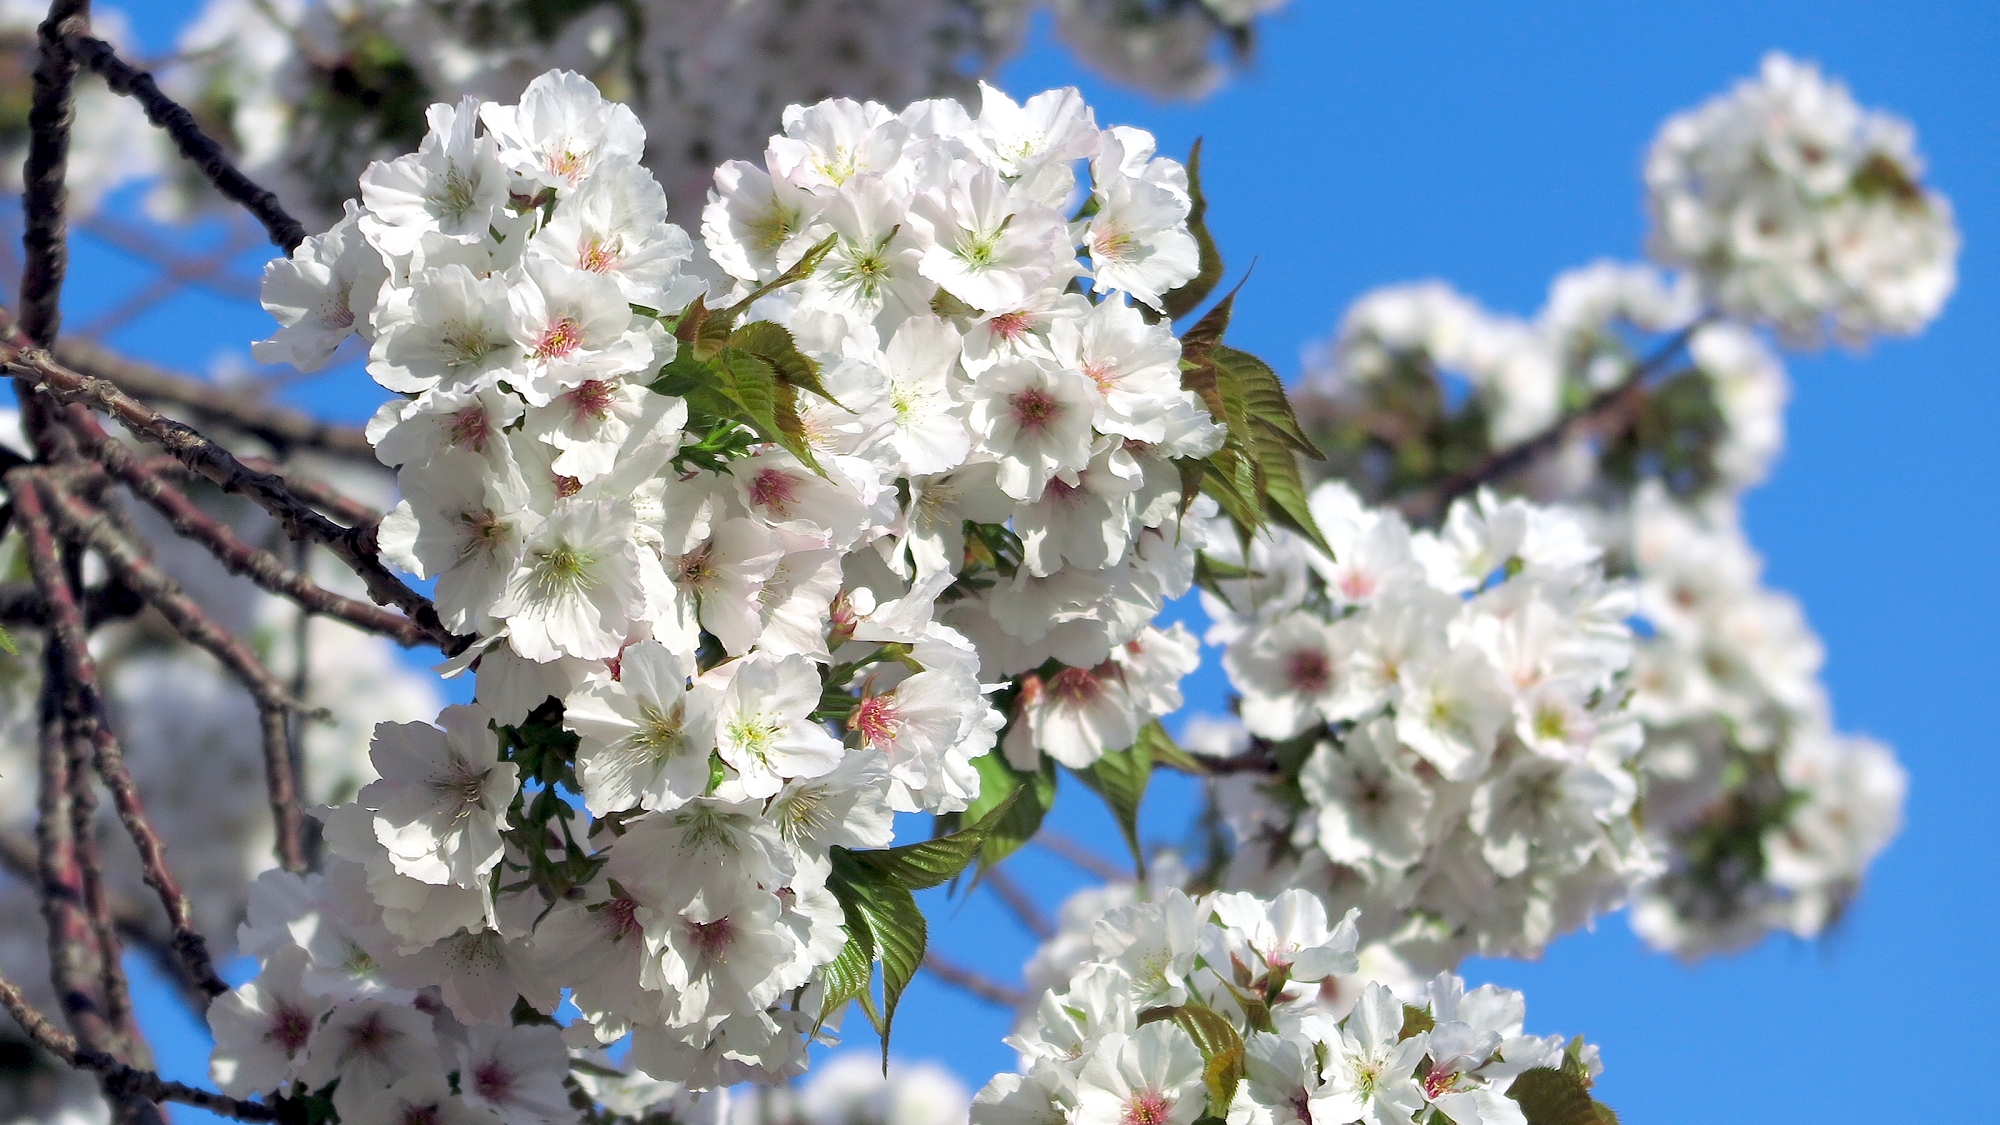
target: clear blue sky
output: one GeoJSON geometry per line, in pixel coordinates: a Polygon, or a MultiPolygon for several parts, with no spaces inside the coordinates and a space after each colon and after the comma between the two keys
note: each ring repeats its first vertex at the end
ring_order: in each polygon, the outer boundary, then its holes
{"type": "MultiPolygon", "coordinates": [[[[1966,240],[1960,289],[1941,321],[1920,339],[1794,359],[1789,451],[1773,480],[1749,499],[1749,527],[1775,585],[1801,596],[1830,653],[1826,673],[1841,725],[1894,743],[1913,776],[1907,824],[1840,930],[1819,945],[1775,939],[1746,954],[1690,967],[1645,952],[1618,917],[1558,943],[1542,963],[1472,963],[1466,975],[1528,990],[1531,1031],[1581,1033],[1602,1044],[1608,1072],[1599,1092],[1629,1123],[1911,1120],[1930,1116],[1996,1122],[1982,1016],[2000,1007],[1996,977],[2000,764],[1992,709],[2000,684],[1996,511],[2000,249],[2000,11],[1990,4],[1727,3],[1362,6],[1300,0],[1266,26],[1255,71],[1201,105],[1159,104],[1094,82],[1058,50],[1039,45],[1003,76],[1014,94],[1081,84],[1104,122],[1152,128],[1170,153],[1205,135],[1211,222],[1233,267],[1258,264],[1238,307],[1234,339],[1291,373],[1302,346],[1327,334],[1354,296],[1385,283],[1440,276],[1497,308],[1531,314],[1555,271],[1603,256],[1636,257],[1643,239],[1639,159],[1660,120],[1748,75],[1771,47],[1814,59],[1848,80],[1864,103],[1888,106],[1916,122],[1934,183],[1954,199],[1966,240]]],[[[1010,1063],[1004,1015],[920,980],[898,1022],[898,1054],[938,1057],[974,1086],[1010,1063]]],[[[113,342],[140,354],[194,368],[264,332],[261,315],[195,295],[178,300],[122,331],[113,342]]],[[[1010,978],[1032,944],[983,893],[963,904],[933,903],[937,948],[1010,978]]],[[[115,258],[86,251],[78,257],[74,308],[85,315],[130,289],[136,275],[115,258]]],[[[1033,849],[1008,865],[1052,908],[1083,876],[1033,849]]],[[[299,401],[356,420],[373,410],[366,383],[334,378],[298,389],[299,401]]],[[[1054,820],[1115,854],[1109,822],[1073,788],[1054,820]]],[[[155,1010],[162,1052],[183,1075],[200,1072],[206,1044],[155,1010]]],[[[188,7],[158,0],[133,13],[148,47],[164,48],[188,7]]],[[[1177,839],[1192,803],[1184,784],[1148,812],[1148,837],[1177,839]]],[[[1221,673],[1207,668],[1194,683],[1194,708],[1220,709],[1221,673]]]]}

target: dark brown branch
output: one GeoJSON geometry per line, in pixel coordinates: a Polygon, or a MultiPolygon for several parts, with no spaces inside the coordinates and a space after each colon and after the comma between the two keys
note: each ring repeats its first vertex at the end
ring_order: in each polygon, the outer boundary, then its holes
{"type": "Polygon", "coordinates": [[[361,428],[327,423],[301,411],[259,401],[253,394],[234,390],[122,356],[98,343],[67,337],[51,349],[57,361],[82,374],[108,379],[127,393],[143,401],[184,407],[202,418],[257,437],[282,451],[307,448],[361,461],[380,468],[371,446],[361,428]]]}
{"type": "Polygon", "coordinates": [[[329,591],[289,568],[276,555],[243,541],[227,524],[204,511],[180,490],[168,486],[156,473],[148,471],[122,445],[108,439],[90,450],[137,496],[160,512],[180,535],[203,544],[230,572],[245,576],[267,591],[289,598],[310,613],[339,619],[364,630],[387,636],[406,647],[425,643],[432,638],[407,616],[329,591]]]}
{"type": "Polygon", "coordinates": [[[1477,490],[1481,486],[1507,478],[1578,438],[1593,434],[1606,437],[1630,427],[1645,403],[1645,381],[1677,353],[1706,321],[1706,317],[1673,334],[1651,357],[1634,365],[1619,383],[1599,393],[1580,409],[1561,418],[1540,433],[1506,449],[1495,451],[1480,461],[1427,488],[1397,502],[1397,507],[1412,523],[1425,524],[1440,518],[1454,501],[1477,490]]]}
{"type": "Polygon", "coordinates": [[[122,948],[105,880],[104,868],[96,837],[97,799],[89,778],[88,748],[72,737],[69,741],[69,783],[71,790],[72,836],[85,906],[96,940],[100,996],[106,1021],[116,1030],[124,1056],[133,1063],[149,1064],[145,1043],[135,1021],[129,985],[122,968],[122,948]]]}
{"type": "Polygon", "coordinates": [[[40,56],[33,78],[33,98],[29,114],[30,143],[24,170],[23,210],[25,259],[21,282],[22,327],[33,341],[43,347],[56,338],[60,324],[60,296],[67,269],[67,165],[74,114],[74,84],[79,67],[64,45],[66,38],[88,30],[88,0],[55,0],[38,31],[40,56]]]}
{"type": "Polygon", "coordinates": [[[253,182],[237,168],[221,145],[203,132],[190,112],[163,93],[149,73],[118,58],[111,44],[80,32],[72,32],[62,38],[62,46],[76,61],[99,75],[114,92],[137,99],[151,122],[168,133],[182,156],[195,165],[218,191],[250,212],[265,228],[271,241],[289,254],[306,238],[303,226],[285,211],[275,194],[253,182]]]}
{"type": "MultiPolygon", "coordinates": [[[[261,457],[246,456],[239,459],[248,467],[254,470],[280,476],[294,493],[335,519],[351,525],[378,525],[384,516],[381,511],[347,495],[325,482],[261,457]]],[[[376,467],[387,473],[387,469],[377,463],[376,467]]]]}
{"type": "Polygon", "coordinates": [[[302,875],[306,870],[304,818],[293,768],[289,713],[311,710],[267,669],[250,646],[216,623],[165,574],[147,560],[115,530],[103,513],[94,511],[51,484],[43,495],[66,538],[80,540],[98,553],[115,574],[163,615],[180,636],[213,655],[250,692],[258,707],[263,738],[268,797],[273,813],[278,857],[284,869],[302,875]]]}
{"type": "Polygon", "coordinates": [[[0,359],[10,372],[35,384],[38,389],[64,402],[107,412],[138,438],[159,445],[191,469],[231,493],[246,496],[280,521],[290,539],[307,539],[326,546],[361,578],[378,604],[399,606],[427,637],[450,654],[458,653],[470,639],[454,637],[443,627],[431,602],[396,577],[377,557],[374,526],[343,527],[324,517],[275,474],[256,471],[191,427],[158,413],[106,380],[84,375],[58,364],[45,351],[0,346],[0,359]]]}
{"type": "Polygon", "coordinates": [[[70,1066],[95,1072],[107,1093],[152,1102],[178,1102],[247,1121],[269,1121],[278,1118],[274,1109],[257,1103],[240,1100],[163,1079],[155,1072],[133,1068],[106,1052],[81,1042],[60,1030],[30,1004],[14,984],[0,976],[0,1003],[36,1045],[70,1066]]]}
{"type": "Polygon", "coordinates": [[[943,958],[933,952],[926,951],[922,963],[923,969],[945,982],[961,989],[984,1001],[1007,1008],[1019,1008],[1027,1001],[1026,991],[1002,983],[969,968],[943,958]]]}
{"type": "Polygon", "coordinates": [[[1026,929],[1039,940],[1046,940],[1054,935],[1056,927],[1025,890],[997,866],[986,871],[980,878],[1010,909],[1026,929]]]}
{"type": "Polygon", "coordinates": [[[205,992],[215,996],[229,989],[216,973],[204,938],[192,923],[190,904],[167,865],[164,844],[146,816],[143,801],[123,759],[121,746],[105,720],[105,708],[94,661],[89,654],[87,631],[58,556],[51,522],[41,500],[37,470],[22,467],[7,474],[6,482],[29,555],[30,566],[50,611],[51,669],[58,681],[65,677],[76,704],[69,718],[73,735],[87,739],[93,751],[96,771],[111,793],[120,820],[139,853],[144,879],[160,898],[174,934],[174,947],[205,992]]]}
{"type": "Polygon", "coordinates": [[[65,711],[65,679],[62,659],[51,644],[45,654],[41,699],[37,827],[37,873],[49,955],[51,979],[68,1025],[84,1042],[108,1051],[118,1040],[118,1029],[110,1022],[96,987],[97,938],[86,912],[83,878],[76,857],[70,746],[65,711]]]}
{"type": "Polygon", "coordinates": [[[263,224],[273,243],[289,253],[305,239],[304,227],[284,210],[276,195],[254,183],[236,167],[220,144],[202,132],[191,113],[164,94],[149,73],[118,58],[112,45],[74,29],[61,38],[61,46],[76,61],[99,75],[113,91],[138,100],[151,122],[168,133],[183,157],[194,163],[224,196],[241,205],[263,224]]]}

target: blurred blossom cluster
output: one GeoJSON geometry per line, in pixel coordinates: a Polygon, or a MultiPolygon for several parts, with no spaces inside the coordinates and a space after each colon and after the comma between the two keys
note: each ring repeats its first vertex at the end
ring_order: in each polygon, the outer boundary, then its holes
{"type": "Polygon", "coordinates": [[[1488,468],[1500,491],[1571,508],[1612,575],[1637,592],[1635,657],[1621,684],[1643,743],[1630,758],[1646,835],[1662,869],[1638,891],[1632,921],[1651,944],[1689,956],[1751,944],[1773,928],[1810,938],[1838,918],[1873,858],[1899,829],[1906,777],[1886,746],[1839,732],[1818,674],[1823,651],[1794,599],[1762,587],[1761,562],[1742,530],[1737,497],[1764,479],[1783,446],[1788,377],[1766,329],[1786,344],[1917,331],[1938,314],[1953,284],[1957,241],[1946,199],[1921,185],[1910,126],[1879,112],[1865,112],[1813,67],[1773,54],[1759,79],[1664,126],[1647,167],[1657,265],[1601,262],[1560,274],[1534,319],[1496,314],[1438,281],[1388,287],[1364,295],[1349,309],[1336,339],[1309,352],[1298,412],[1331,458],[1320,470],[1374,503],[1414,505],[1463,474],[1488,468]]]}

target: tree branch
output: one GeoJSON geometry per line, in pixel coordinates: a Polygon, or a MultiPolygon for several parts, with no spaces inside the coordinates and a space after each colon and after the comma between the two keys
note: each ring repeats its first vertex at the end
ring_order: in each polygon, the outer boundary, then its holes
{"type": "Polygon", "coordinates": [[[267,442],[282,453],[305,447],[382,468],[361,428],[331,424],[298,410],[258,401],[248,394],[122,356],[94,341],[67,337],[51,349],[57,361],[82,374],[107,379],[132,396],[145,401],[184,407],[208,421],[224,425],[267,442]]]}
{"type": "Polygon", "coordinates": [[[1411,523],[1425,524],[1443,515],[1453,501],[1487,484],[1510,476],[1588,432],[1615,433],[1630,425],[1644,401],[1645,381],[1678,352],[1708,319],[1704,316],[1668,338],[1652,356],[1633,366],[1618,384],[1599,393],[1579,410],[1563,417],[1538,434],[1508,448],[1490,453],[1487,457],[1440,482],[1398,501],[1396,506],[1411,523]]]}
{"type": "Polygon", "coordinates": [[[1026,929],[1039,940],[1046,940],[1055,934],[1056,927],[1025,890],[1000,868],[996,866],[987,870],[980,878],[1011,910],[1026,929]]]}
{"type": "Polygon", "coordinates": [[[980,999],[1002,1007],[1019,1008],[1027,999],[1025,991],[999,982],[976,971],[948,960],[927,950],[922,961],[922,968],[941,980],[965,991],[980,999]]]}
{"type": "Polygon", "coordinates": [[[276,1121],[276,1111],[268,1106],[229,1097],[163,1079],[155,1072],[134,1068],[60,1030],[30,1004],[13,983],[0,976],[0,1003],[35,1044],[70,1066],[96,1072],[107,1093],[154,1102],[178,1102],[247,1121],[276,1121]]]}
{"type": "Polygon", "coordinates": [[[33,98],[29,115],[30,142],[24,170],[24,263],[21,284],[21,326],[35,343],[45,346],[56,338],[60,324],[60,296],[67,269],[66,188],[67,165],[74,114],[74,82],[79,67],[64,45],[65,38],[88,30],[88,0],[55,0],[37,31],[41,54],[33,77],[33,98]]]}
{"type": "Polygon", "coordinates": [[[1134,872],[1122,868],[1069,836],[1048,828],[1043,828],[1032,838],[1032,842],[1048,850],[1095,877],[1109,882],[1130,882],[1134,872]]]}
{"type": "Polygon", "coordinates": [[[102,512],[94,512],[53,484],[45,486],[44,497],[66,537],[89,545],[123,581],[163,615],[182,637],[211,654],[250,692],[258,707],[263,739],[268,798],[271,805],[279,860],[286,870],[301,875],[307,870],[304,819],[293,765],[289,713],[312,711],[266,668],[251,647],[220,626],[169,577],[142,556],[113,527],[102,512]]]}
{"type": "Polygon", "coordinates": [[[190,905],[167,865],[164,844],[146,816],[143,802],[122,756],[122,749],[107,722],[94,662],[89,653],[87,631],[58,556],[52,526],[39,494],[39,470],[18,467],[7,474],[6,482],[28,552],[31,569],[49,609],[53,681],[65,678],[76,703],[70,718],[72,733],[88,740],[94,753],[96,771],[110,790],[119,818],[139,852],[144,877],[164,905],[174,936],[174,946],[204,991],[213,996],[229,990],[216,973],[203,936],[193,925],[190,905]]]}
{"type": "Polygon", "coordinates": [[[450,656],[462,650],[471,639],[455,637],[443,627],[430,600],[413,591],[377,558],[374,526],[343,527],[330,521],[289,488],[283,478],[253,469],[193,428],[158,413],[103,379],[81,374],[56,363],[45,351],[0,345],[0,364],[60,401],[104,411],[140,439],[159,445],[189,468],[231,493],[246,496],[280,521],[289,537],[322,543],[361,577],[377,603],[401,607],[427,636],[450,656]]]}
{"type": "Polygon", "coordinates": [[[118,58],[114,47],[77,29],[61,36],[60,47],[68,56],[98,74],[114,92],[137,99],[151,122],[168,133],[183,156],[197,166],[222,195],[241,205],[263,224],[272,242],[289,254],[305,239],[304,227],[284,210],[276,195],[254,183],[236,167],[220,144],[202,132],[191,113],[163,93],[149,73],[118,58]]]}

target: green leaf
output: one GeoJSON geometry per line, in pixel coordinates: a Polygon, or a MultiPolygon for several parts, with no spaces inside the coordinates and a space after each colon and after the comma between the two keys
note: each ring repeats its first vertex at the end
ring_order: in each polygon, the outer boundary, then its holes
{"type": "MultiPolygon", "coordinates": [[[[848,1002],[867,994],[873,979],[872,944],[864,944],[860,936],[851,936],[838,956],[821,970],[825,990],[820,1015],[821,1024],[848,1002]]],[[[850,935],[855,933],[850,922],[850,935]]]]}
{"type": "MultiPolygon", "coordinates": [[[[1132,855],[1140,880],[1145,879],[1145,860],[1138,832],[1138,814],[1150,777],[1153,761],[1153,742],[1143,730],[1130,748],[1107,752],[1085,769],[1075,771],[1082,782],[1103,798],[1113,815],[1132,855]]],[[[1159,725],[1155,722],[1148,724],[1148,732],[1159,725]]]]}
{"type": "Polygon", "coordinates": [[[699,293],[675,321],[673,333],[693,359],[704,360],[712,358],[721,350],[729,336],[732,316],[726,313],[718,314],[706,307],[704,295],[699,293]]]}
{"type": "Polygon", "coordinates": [[[1186,166],[1191,204],[1187,222],[1199,250],[1198,271],[1194,278],[1163,296],[1162,305],[1168,319],[1178,319],[1193,311],[1214,289],[1222,277],[1224,263],[1214,239],[1205,222],[1206,202],[1201,183],[1202,138],[1197,138],[1192,145],[1186,166]]]}
{"type": "Polygon", "coordinates": [[[1310,441],[1298,423],[1293,405],[1285,393],[1282,383],[1270,366],[1253,354],[1219,343],[1210,354],[1210,360],[1233,386],[1243,404],[1248,419],[1269,427],[1296,452],[1317,460],[1325,460],[1325,454],[1310,441]]]}
{"type": "Polygon", "coordinates": [[[3,626],[0,626],[0,650],[4,650],[8,654],[16,657],[20,655],[19,650],[15,641],[3,626]]]}
{"type": "Polygon", "coordinates": [[[987,834],[1019,800],[1024,787],[1016,787],[976,821],[950,834],[894,848],[851,852],[837,847],[833,850],[847,855],[863,868],[890,880],[907,890],[920,890],[938,886],[957,876],[977,857],[987,834]]]}
{"type": "Polygon", "coordinates": [[[782,326],[770,321],[756,321],[736,329],[729,338],[729,347],[759,356],[771,365],[782,383],[809,390],[837,406],[841,405],[822,384],[818,363],[799,350],[791,333],[782,326]]]}
{"type": "MultiPolygon", "coordinates": [[[[927,941],[927,924],[909,889],[878,870],[858,861],[858,854],[837,847],[830,850],[832,868],[827,886],[842,906],[851,944],[858,942],[870,961],[882,965],[883,996],[878,1027],[882,1040],[886,1067],[893,1019],[901,997],[920,966],[927,941]]],[[[842,966],[844,986],[852,983],[853,961],[842,966]]],[[[857,996],[873,1014],[866,985],[857,996]]],[[[833,1009],[828,1007],[821,1018],[831,1015],[833,1009]]]]}
{"type": "Polygon", "coordinates": [[[1399,1041],[1409,1039],[1415,1035],[1432,1030],[1435,1026],[1435,1019],[1426,1009],[1404,1004],[1404,1020],[1398,1037],[1399,1041]]]}
{"type": "Polygon", "coordinates": [[[1273,438],[1264,438],[1256,446],[1258,490],[1264,501],[1263,511],[1275,521],[1302,534],[1330,558],[1332,553],[1310,511],[1307,488],[1300,473],[1296,454],[1289,446],[1273,438]]]}
{"type": "Polygon", "coordinates": [[[1517,1077],[1506,1094],[1519,1104],[1529,1125],[1603,1125],[1606,1119],[1598,1111],[1611,1112],[1592,1100],[1586,1084],[1575,1075],[1564,1070],[1544,1067],[1526,1071],[1517,1077]]]}
{"type": "Polygon", "coordinates": [[[1208,1094],[1207,1115],[1226,1119],[1236,1089],[1244,1075],[1245,1048],[1242,1035],[1228,1018],[1206,1006],[1192,1003],[1171,1007],[1152,1008],[1140,1013],[1137,1021],[1140,1026],[1168,1018],[1190,1035],[1204,1058],[1204,1080],[1208,1094]]]}
{"type": "Polygon", "coordinates": [[[972,761],[981,776],[980,795],[960,814],[952,814],[956,821],[939,820],[948,825],[966,820],[979,821],[1011,798],[1003,814],[991,821],[981,845],[978,859],[979,871],[983,873],[1025,845],[1036,834],[1048,810],[1053,806],[1057,788],[1057,774],[1054,760],[1044,755],[1038,770],[1026,772],[1013,769],[997,749],[972,761]]]}
{"type": "Polygon", "coordinates": [[[1195,776],[1206,776],[1209,770],[1201,761],[1178,746],[1159,721],[1155,720],[1141,730],[1138,740],[1148,744],[1153,762],[1157,766],[1164,766],[1195,776]]]}

